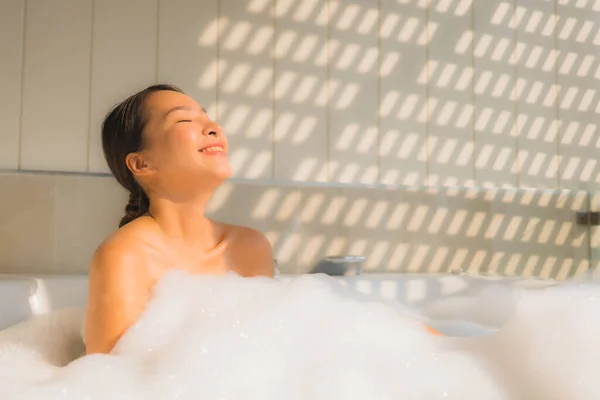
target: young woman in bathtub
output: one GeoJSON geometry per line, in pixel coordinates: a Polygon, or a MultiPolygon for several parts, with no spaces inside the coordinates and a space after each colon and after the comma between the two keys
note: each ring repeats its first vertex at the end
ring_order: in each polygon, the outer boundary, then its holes
{"type": "Polygon", "coordinates": [[[225,224],[210,220],[204,214],[206,205],[215,191],[232,173],[227,157],[228,144],[220,126],[210,119],[203,108],[177,88],[167,85],[154,85],[130,97],[118,105],[107,115],[102,127],[102,141],[105,157],[115,179],[131,194],[125,215],[119,225],[120,229],[102,243],[94,254],[89,271],[89,292],[85,331],[86,353],[109,353],[121,336],[142,312],[153,286],[167,270],[181,269],[200,274],[224,274],[231,271],[243,276],[273,276],[273,262],[271,245],[263,234],[250,228],[225,224]]]}

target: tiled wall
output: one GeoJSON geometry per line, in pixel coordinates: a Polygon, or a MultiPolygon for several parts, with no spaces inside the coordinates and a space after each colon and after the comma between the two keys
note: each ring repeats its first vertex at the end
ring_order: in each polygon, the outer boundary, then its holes
{"type": "Polygon", "coordinates": [[[102,117],[114,102],[153,82],[170,82],[180,86],[206,106],[230,136],[236,178],[365,183],[502,186],[584,189],[598,182],[600,169],[595,158],[600,136],[597,120],[600,96],[600,2],[587,0],[161,0],[4,0],[0,5],[0,121],[0,167],[10,169],[92,172],[107,172],[100,147],[99,130],[102,117]]]}
{"type": "Polygon", "coordinates": [[[594,233],[573,223],[573,211],[600,207],[600,196],[594,194],[600,180],[597,152],[600,136],[597,120],[600,109],[600,1],[590,0],[2,0],[0,12],[0,170],[49,171],[53,174],[0,174],[0,270],[28,270],[81,271],[93,247],[114,227],[124,205],[123,194],[107,176],[99,138],[100,121],[113,103],[150,83],[166,82],[178,85],[200,101],[223,126],[230,139],[235,179],[219,193],[231,193],[213,212],[223,219],[249,223],[267,231],[285,268],[302,271],[320,254],[351,251],[370,254],[370,269],[392,270],[484,268],[569,274],[595,257],[594,233]],[[254,198],[252,209],[235,202],[240,198],[254,198]],[[258,199],[276,210],[272,217],[258,199]],[[351,183],[354,187],[338,187],[336,183],[351,183]]]}
{"type": "MultiPolygon", "coordinates": [[[[283,184],[278,186],[251,181],[229,183],[220,188],[209,205],[208,214],[219,220],[252,226],[266,233],[273,244],[281,270],[288,273],[307,272],[321,256],[336,254],[358,254],[368,256],[364,268],[370,272],[446,272],[463,270],[470,273],[533,275],[562,279],[588,271],[590,264],[590,246],[591,236],[587,227],[575,224],[575,211],[584,209],[588,200],[587,192],[580,191],[416,187],[370,188],[283,184]]],[[[36,272],[77,273],[86,272],[91,254],[99,243],[116,228],[128,197],[111,177],[58,174],[6,174],[0,174],[0,185],[5,191],[0,216],[0,272],[36,272]]]]}

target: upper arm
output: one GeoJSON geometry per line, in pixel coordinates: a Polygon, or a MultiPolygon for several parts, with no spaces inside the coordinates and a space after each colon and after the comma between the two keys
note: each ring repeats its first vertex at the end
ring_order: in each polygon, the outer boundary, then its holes
{"type": "Polygon", "coordinates": [[[85,333],[86,353],[109,353],[122,335],[139,316],[144,308],[149,289],[148,281],[144,275],[144,268],[140,268],[139,257],[124,246],[112,245],[103,245],[95,252],[90,266],[89,279],[88,302],[86,316],[85,333]]]}
{"type": "Polygon", "coordinates": [[[273,253],[271,244],[265,235],[254,229],[245,227],[240,230],[237,236],[236,256],[239,260],[239,265],[241,265],[248,276],[261,276],[274,277],[274,266],[273,253]]]}

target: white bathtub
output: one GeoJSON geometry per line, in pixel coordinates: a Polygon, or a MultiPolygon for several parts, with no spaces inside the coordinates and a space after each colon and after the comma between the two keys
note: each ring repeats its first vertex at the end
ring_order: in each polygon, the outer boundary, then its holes
{"type": "Polygon", "coordinates": [[[45,314],[52,311],[64,308],[84,306],[87,300],[87,275],[26,275],[0,274],[0,329],[7,327],[36,315],[45,314]]]}
{"type": "MultiPolygon", "coordinates": [[[[441,299],[468,295],[492,283],[532,287],[541,287],[553,284],[554,281],[541,279],[476,277],[465,275],[398,274],[397,274],[365,274],[357,276],[334,277],[343,284],[360,292],[370,299],[379,300],[395,300],[417,306],[434,302],[441,299]]],[[[69,307],[84,307],[87,300],[87,275],[24,275],[0,274],[0,330],[34,316],[69,307]]],[[[283,280],[293,279],[293,275],[281,275],[277,278],[283,280]]]]}

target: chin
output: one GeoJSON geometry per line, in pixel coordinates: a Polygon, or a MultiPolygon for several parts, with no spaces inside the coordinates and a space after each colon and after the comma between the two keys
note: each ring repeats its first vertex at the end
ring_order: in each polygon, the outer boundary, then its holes
{"type": "Polygon", "coordinates": [[[222,182],[226,181],[230,179],[232,175],[232,172],[230,171],[228,172],[219,174],[218,177],[222,182]]]}
{"type": "Polygon", "coordinates": [[[223,166],[223,167],[213,170],[213,175],[217,180],[221,181],[225,181],[231,178],[232,174],[232,170],[230,166],[223,166]]]}

